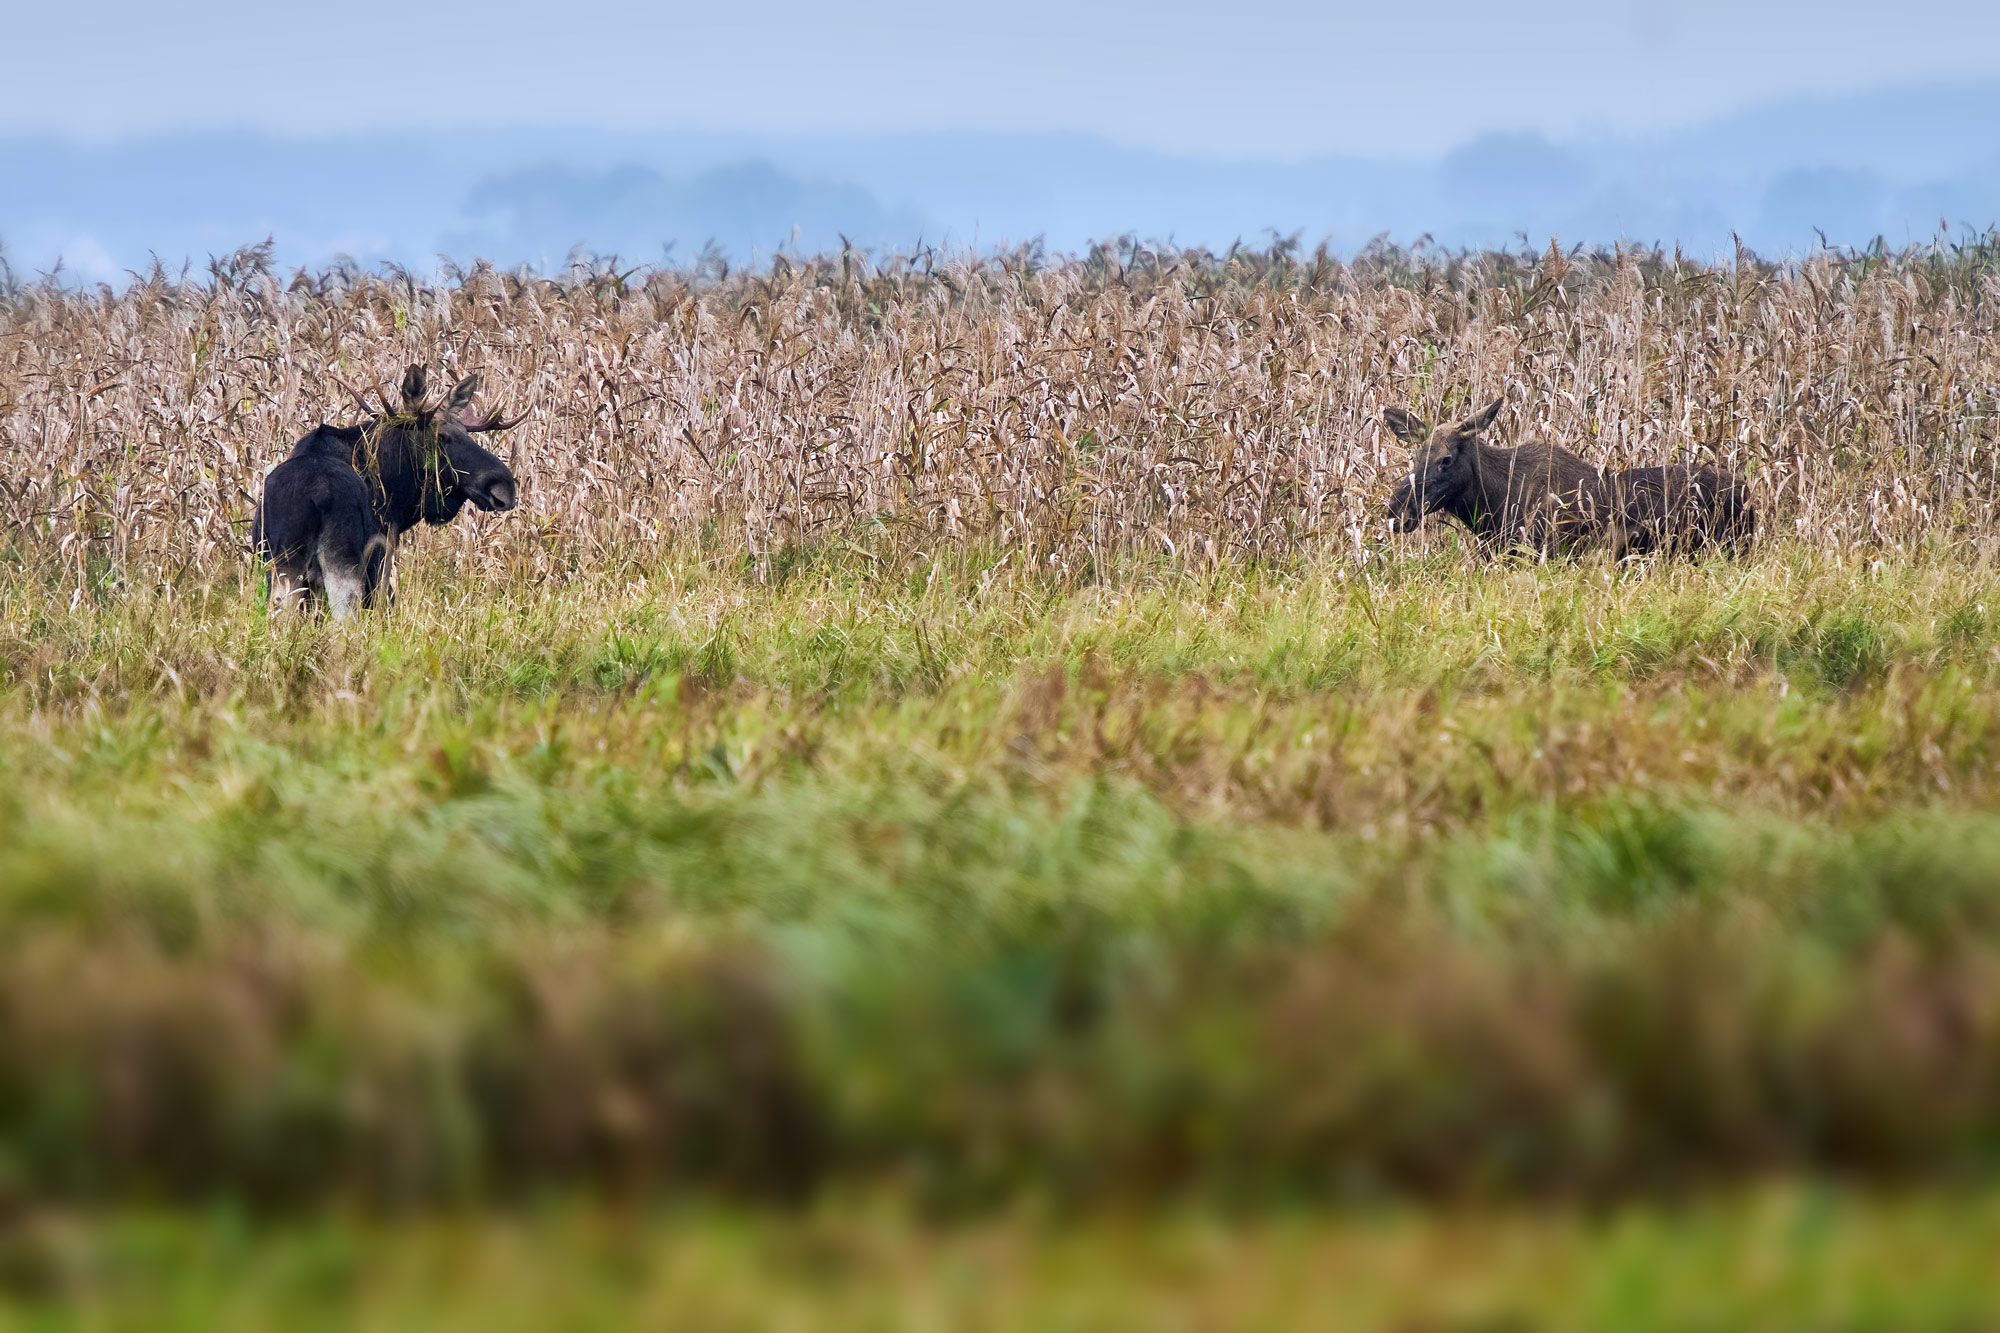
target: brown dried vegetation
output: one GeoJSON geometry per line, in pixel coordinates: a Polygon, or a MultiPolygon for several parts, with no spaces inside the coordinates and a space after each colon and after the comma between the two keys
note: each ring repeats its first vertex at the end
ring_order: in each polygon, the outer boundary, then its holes
{"type": "Polygon", "coordinates": [[[480,521],[447,536],[461,557],[545,576],[703,534],[741,545],[762,565],[789,547],[865,534],[871,550],[990,540],[1036,565],[1082,574],[1135,550],[1195,561],[1363,549],[1384,530],[1381,506],[1407,455],[1379,426],[1382,408],[1406,404],[1431,421],[1497,394],[1508,399],[1499,439],[1531,434],[1616,469],[1680,460],[1723,464],[1749,479],[1768,534],[1828,547],[1989,532],[2000,473],[1994,437],[2000,249],[1990,240],[1883,255],[1817,254],[1782,268],[1744,254],[1722,267],[1649,252],[1435,257],[1378,248],[1349,263],[1279,247],[1224,256],[1110,247],[1054,263],[1030,253],[875,263],[853,254],[737,274],[579,270],[548,280],[480,269],[439,282],[343,271],[281,279],[258,249],[217,264],[204,282],[152,274],[119,292],[12,286],[0,306],[0,513],[16,546],[140,584],[235,576],[259,473],[314,423],[350,414],[341,384],[386,384],[412,360],[481,375],[490,395],[536,408],[516,443],[528,521],[480,521]]]}

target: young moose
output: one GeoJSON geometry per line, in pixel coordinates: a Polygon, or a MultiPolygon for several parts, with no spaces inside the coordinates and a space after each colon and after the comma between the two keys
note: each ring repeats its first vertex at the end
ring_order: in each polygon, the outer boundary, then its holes
{"type": "Polygon", "coordinates": [[[1754,513],[1745,488],[1732,473],[1716,468],[1675,465],[1602,473],[1574,453],[1553,444],[1534,441],[1512,449],[1489,444],[1482,438],[1503,405],[1499,399],[1461,423],[1434,429],[1403,408],[1388,408],[1383,418],[1393,433],[1414,450],[1411,473],[1390,496],[1390,515],[1398,531],[1413,530],[1427,513],[1441,512],[1459,520],[1488,551],[1523,545],[1550,556],[1595,543],[1604,543],[1616,558],[1653,551],[1689,551],[1711,543],[1733,554],[1747,546],[1754,533],[1754,513]]]}
{"type": "Polygon", "coordinates": [[[383,409],[352,428],[322,425],[301,440],[268,477],[253,529],[253,545],[272,562],[271,601],[274,610],[323,599],[338,619],[376,603],[388,581],[400,536],[418,523],[449,524],[468,502],[487,512],[511,510],[519,502],[515,478],[506,464],[471,438],[474,434],[507,429],[522,420],[465,414],[477,389],[477,376],[465,377],[440,403],[427,403],[427,372],[413,365],[404,376],[399,405],[383,395],[383,409]]]}
{"type": "Polygon", "coordinates": [[[1559,446],[1536,442],[1509,449],[1489,444],[1482,438],[1504,404],[1497,400],[1455,425],[1432,428],[1409,411],[1393,407],[1385,411],[1384,420],[1396,437],[1414,450],[1411,473],[1390,496],[1390,515],[1398,531],[1412,531],[1427,513],[1440,512],[1459,520],[1489,551],[1524,544],[1551,555],[1570,548],[1602,526],[1601,499],[1593,487],[1599,475],[1585,460],[1559,446]]]}

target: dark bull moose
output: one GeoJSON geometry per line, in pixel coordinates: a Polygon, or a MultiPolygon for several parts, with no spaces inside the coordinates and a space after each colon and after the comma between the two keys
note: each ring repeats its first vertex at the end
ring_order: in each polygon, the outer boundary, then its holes
{"type": "Polygon", "coordinates": [[[1712,546],[1734,556],[1754,540],[1755,514],[1746,488],[1732,472],[1709,466],[1666,465],[1605,473],[1559,445],[1534,441],[1510,448],[1489,444],[1483,437],[1503,406],[1499,399],[1461,422],[1434,428],[1403,408],[1385,410],[1384,424],[1413,451],[1411,471],[1390,496],[1389,515],[1399,532],[1415,529],[1427,513],[1441,513],[1459,520],[1488,551],[1524,546],[1549,556],[1602,545],[1616,558],[1655,551],[1678,554],[1712,546]]]}
{"type": "Polygon", "coordinates": [[[384,392],[382,408],[354,427],[322,425],[296,443],[286,459],[269,473],[252,527],[252,546],[270,562],[270,602],[273,612],[323,601],[337,619],[378,603],[389,580],[402,534],[419,523],[449,524],[467,503],[487,512],[510,511],[518,502],[517,482],[506,463],[473,440],[472,435],[508,429],[524,418],[467,414],[478,384],[476,375],[461,380],[440,403],[427,402],[428,375],[421,365],[407,370],[397,404],[384,392]]]}

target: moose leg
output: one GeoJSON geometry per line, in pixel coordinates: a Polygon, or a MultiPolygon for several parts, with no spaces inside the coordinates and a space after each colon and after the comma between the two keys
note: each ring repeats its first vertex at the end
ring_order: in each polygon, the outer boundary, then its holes
{"type": "Polygon", "coordinates": [[[339,621],[351,618],[368,602],[368,582],[365,568],[358,564],[344,565],[330,560],[323,563],[323,574],[328,604],[334,618],[339,621]]]}
{"type": "Polygon", "coordinates": [[[1733,496],[1724,521],[1724,549],[1730,557],[1746,556],[1755,545],[1756,519],[1754,508],[1733,496]]]}
{"type": "Polygon", "coordinates": [[[329,608],[336,619],[347,620],[363,609],[373,607],[390,548],[368,503],[364,489],[356,478],[352,486],[331,496],[322,508],[317,560],[329,608]]]}
{"type": "Polygon", "coordinates": [[[313,596],[312,582],[305,570],[274,562],[269,567],[268,611],[273,618],[292,613],[302,613],[309,610],[313,596]]]}
{"type": "Polygon", "coordinates": [[[379,583],[382,590],[381,595],[388,606],[393,608],[397,598],[396,560],[400,542],[400,535],[395,529],[391,528],[383,533],[381,539],[387,550],[382,559],[379,583]]]}
{"type": "Polygon", "coordinates": [[[363,550],[361,563],[363,574],[362,606],[374,610],[386,601],[393,605],[393,586],[389,583],[393,573],[393,537],[383,534],[377,534],[369,539],[363,550]]]}
{"type": "Polygon", "coordinates": [[[380,536],[344,528],[337,528],[323,536],[319,552],[319,564],[326,600],[335,620],[348,619],[374,602],[374,587],[382,556],[380,536]]]}

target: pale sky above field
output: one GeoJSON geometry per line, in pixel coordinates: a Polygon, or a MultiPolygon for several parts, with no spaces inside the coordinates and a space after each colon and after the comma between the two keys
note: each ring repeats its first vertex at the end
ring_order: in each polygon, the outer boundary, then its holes
{"type": "Polygon", "coordinates": [[[283,134],[515,126],[582,126],[641,131],[683,128],[759,133],[868,133],[933,130],[1078,131],[1164,151],[1278,159],[1323,152],[1433,153],[1488,130],[1534,129],[1566,137],[1672,128],[1784,97],[2000,74],[2000,3],[1976,0],[1568,0],[1311,3],[1306,0],[1025,0],[972,7],[907,0],[675,4],[622,0],[350,0],[334,6],[272,5],[266,0],[104,0],[92,5],[12,5],[0,25],[12,52],[0,91],[0,131],[100,138],[199,128],[253,128],[283,134]]]}

